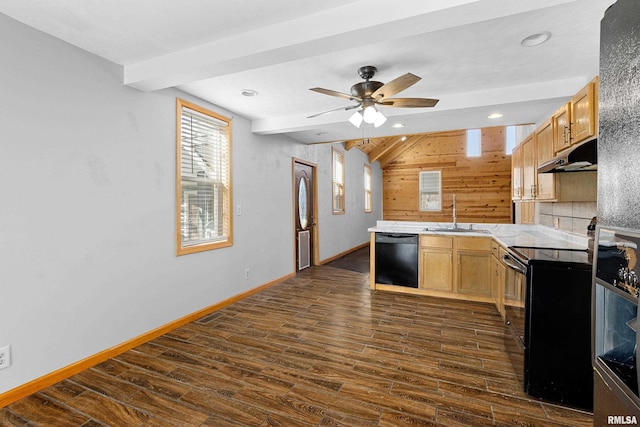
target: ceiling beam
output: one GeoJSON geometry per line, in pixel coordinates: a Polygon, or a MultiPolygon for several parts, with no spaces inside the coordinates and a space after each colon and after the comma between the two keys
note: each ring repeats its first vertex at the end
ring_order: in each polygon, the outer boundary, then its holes
{"type": "Polygon", "coordinates": [[[145,91],[158,90],[230,74],[339,51],[363,47],[376,43],[384,43],[391,39],[399,39],[425,33],[425,28],[432,32],[502,17],[568,2],[573,0],[538,0],[534,2],[505,0],[422,0],[363,0],[298,18],[209,42],[165,55],[123,65],[124,84],[145,91]]]}

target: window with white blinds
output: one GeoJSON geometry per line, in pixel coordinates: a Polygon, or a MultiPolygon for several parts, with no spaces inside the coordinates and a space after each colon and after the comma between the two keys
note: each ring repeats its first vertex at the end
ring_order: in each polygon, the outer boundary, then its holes
{"type": "Polygon", "coordinates": [[[364,211],[368,213],[373,211],[372,204],[372,170],[370,165],[364,165],[364,187],[365,207],[364,211]]]}
{"type": "Polygon", "coordinates": [[[177,251],[178,255],[208,250],[232,245],[231,201],[231,120],[193,104],[178,98],[177,103],[177,214],[177,251]]]}
{"type": "Polygon", "coordinates": [[[344,153],[332,147],[332,214],[344,214],[345,210],[344,172],[344,153]]]}
{"type": "Polygon", "coordinates": [[[441,170],[435,171],[422,171],[419,176],[420,206],[420,211],[441,211],[441,170]]]}

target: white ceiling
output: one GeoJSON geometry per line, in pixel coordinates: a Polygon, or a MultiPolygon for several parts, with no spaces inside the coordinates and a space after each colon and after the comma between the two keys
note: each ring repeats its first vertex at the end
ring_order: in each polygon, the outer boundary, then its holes
{"type": "Polygon", "coordinates": [[[614,0],[281,0],[108,0],[0,0],[0,12],[17,20],[123,66],[125,84],[147,92],[175,87],[252,120],[252,131],[262,134],[286,134],[296,140],[307,143],[500,125],[534,123],[542,120],[598,73],[599,23],[606,9],[614,0]],[[374,65],[379,69],[374,79],[385,83],[409,71],[423,79],[395,97],[424,97],[441,99],[436,107],[429,109],[383,108],[388,123],[377,129],[369,126],[356,129],[346,121],[353,111],[339,111],[309,119],[309,115],[351,105],[350,101],[309,91],[312,86],[348,93],[352,84],[362,81],[356,72],[362,65],[374,65]],[[544,30],[552,33],[548,42],[537,47],[521,48],[521,39],[544,30]],[[260,94],[254,97],[241,96],[242,89],[253,89],[260,94]],[[488,120],[488,113],[503,112],[502,119],[488,120]],[[394,122],[406,124],[402,130],[390,128],[394,122]]]}

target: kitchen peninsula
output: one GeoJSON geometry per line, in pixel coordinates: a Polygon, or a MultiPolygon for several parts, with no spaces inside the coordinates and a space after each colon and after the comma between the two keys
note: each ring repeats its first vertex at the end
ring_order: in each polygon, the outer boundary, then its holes
{"type": "Polygon", "coordinates": [[[370,287],[376,290],[391,291],[495,303],[500,311],[506,290],[504,284],[506,274],[503,260],[509,246],[563,249],[575,251],[586,251],[588,244],[587,236],[578,235],[539,225],[459,223],[454,229],[452,223],[407,222],[401,221],[378,221],[375,227],[370,228],[371,240],[370,287]],[[381,279],[380,271],[376,274],[377,264],[376,251],[380,257],[380,247],[376,248],[376,241],[381,236],[413,236],[414,249],[409,250],[406,242],[400,253],[415,255],[416,286],[381,279]]]}

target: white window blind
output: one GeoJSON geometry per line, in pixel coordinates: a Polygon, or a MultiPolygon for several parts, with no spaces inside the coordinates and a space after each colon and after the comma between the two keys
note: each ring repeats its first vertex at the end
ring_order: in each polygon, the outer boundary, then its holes
{"type": "Polygon", "coordinates": [[[179,100],[179,166],[178,177],[179,213],[178,254],[211,249],[218,246],[228,246],[231,242],[230,205],[231,201],[230,176],[230,120],[184,101],[179,100]]]}
{"type": "Polygon", "coordinates": [[[424,171],[420,172],[419,179],[420,203],[420,211],[441,211],[441,171],[437,171],[424,171]]]}
{"type": "Polygon", "coordinates": [[[365,212],[372,212],[373,208],[372,207],[372,173],[371,166],[367,165],[364,165],[364,185],[365,207],[365,212]]]}
{"type": "Polygon", "coordinates": [[[344,213],[345,209],[344,202],[345,204],[344,179],[344,154],[340,151],[332,147],[332,209],[334,214],[339,214],[344,213]]]}

